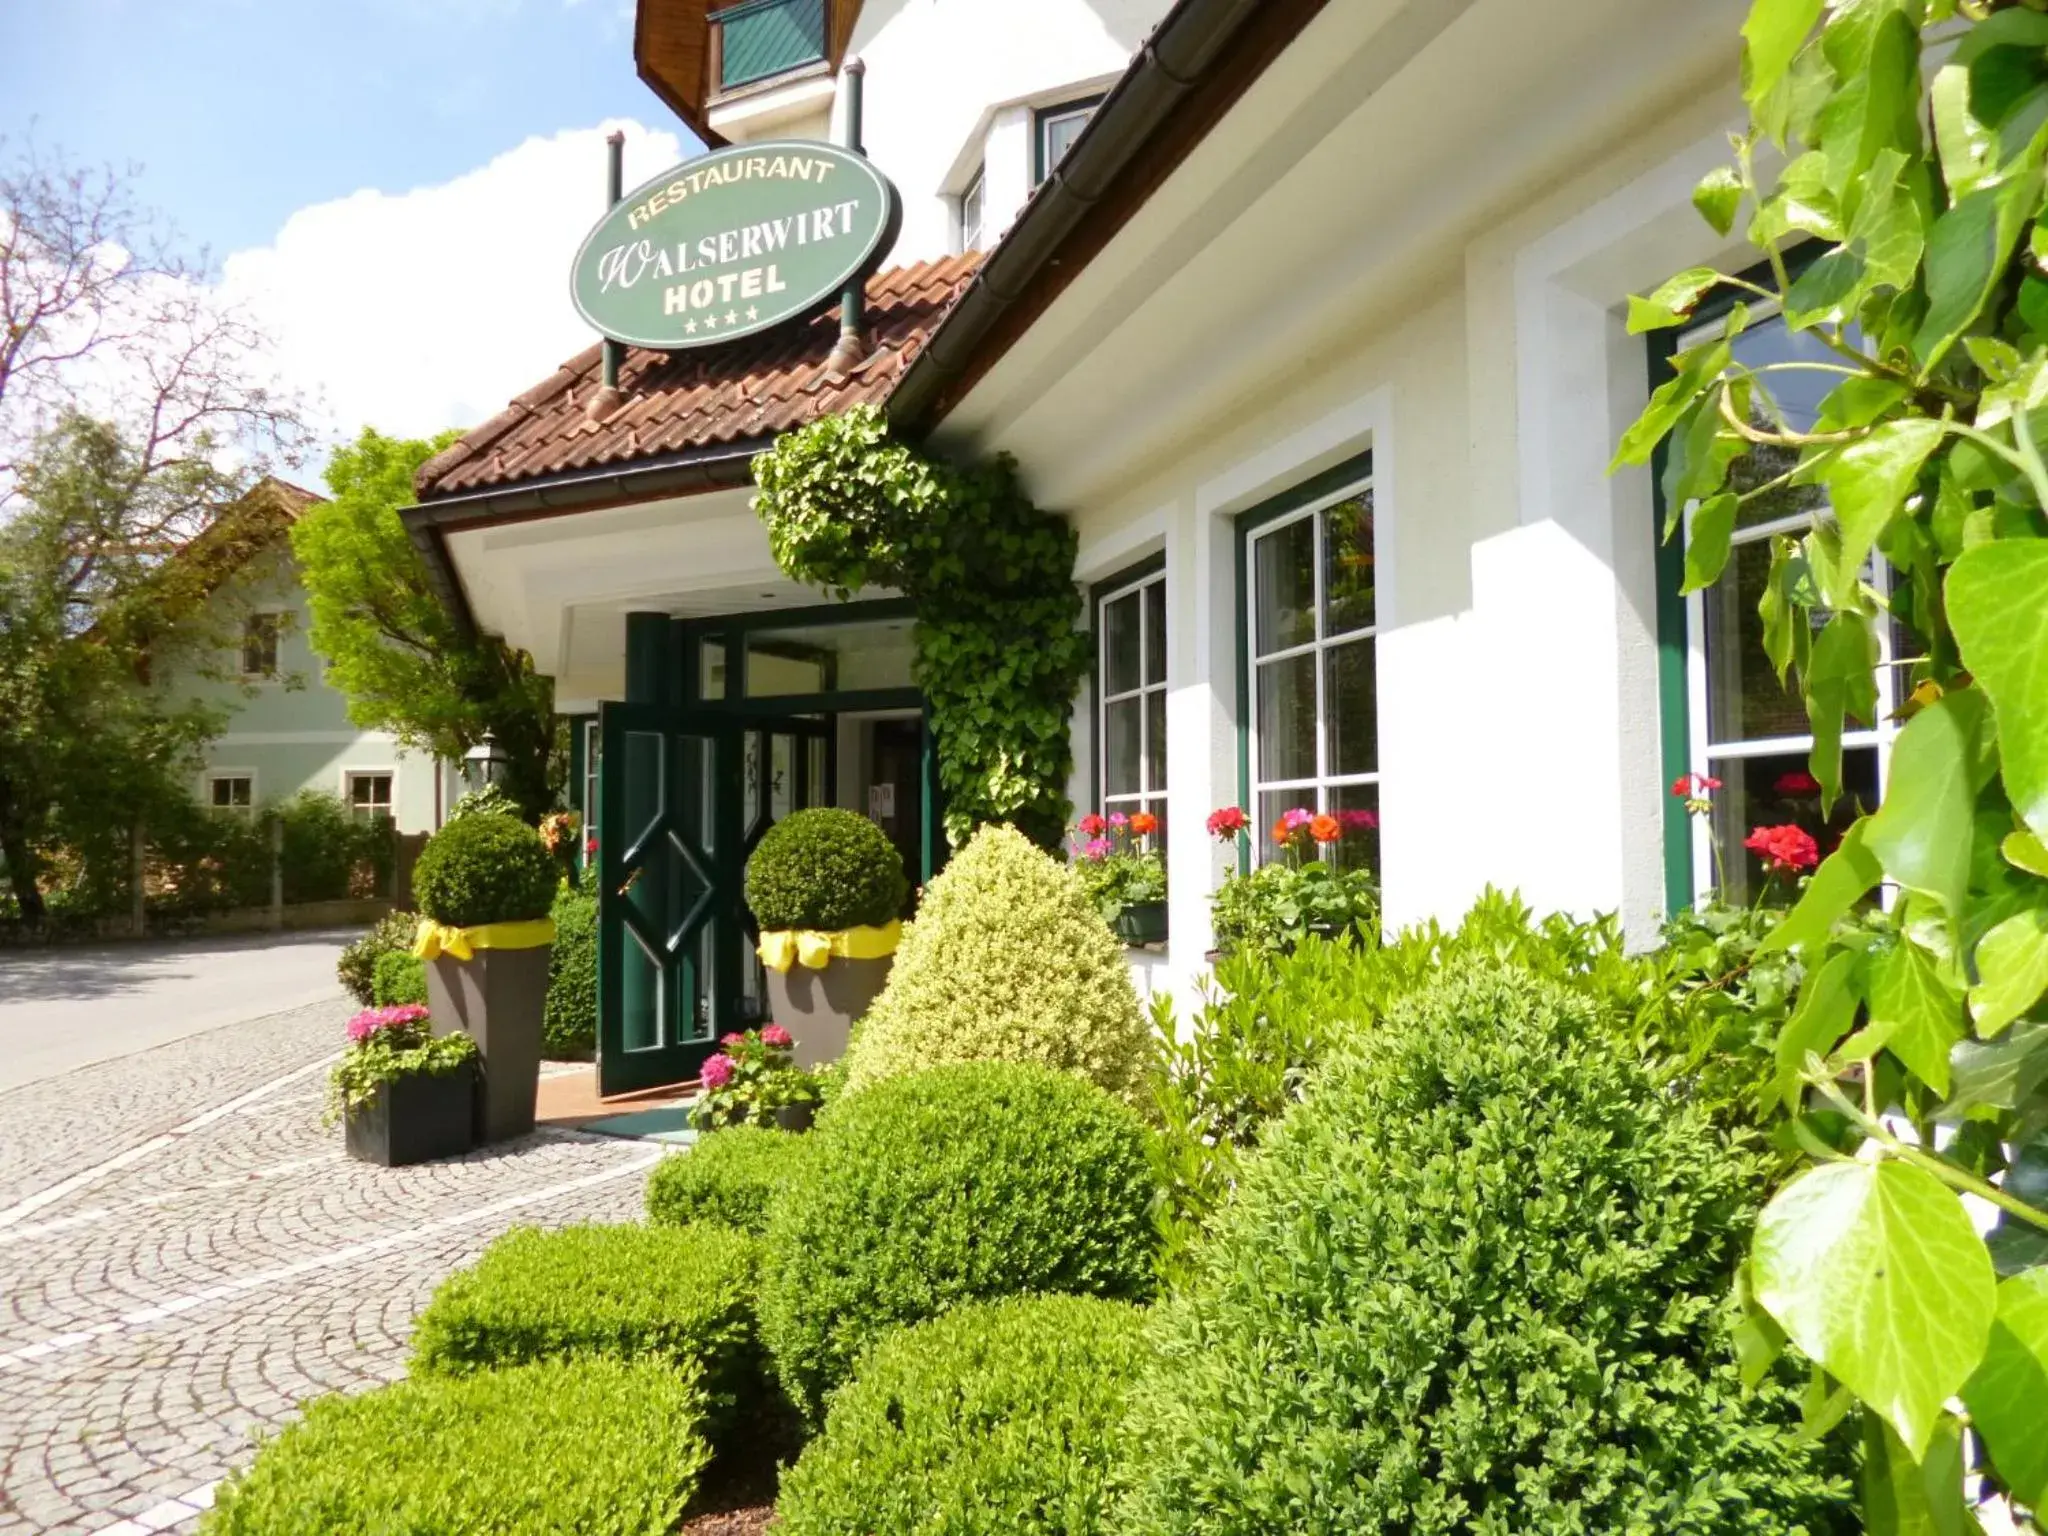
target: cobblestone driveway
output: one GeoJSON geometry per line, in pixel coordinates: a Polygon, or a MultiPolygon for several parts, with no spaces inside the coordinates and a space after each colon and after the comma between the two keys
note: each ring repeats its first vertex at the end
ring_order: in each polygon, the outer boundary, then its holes
{"type": "Polygon", "coordinates": [[[239,1024],[0,1095],[0,1534],[191,1531],[215,1481],[251,1456],[253,1435],[280,1425],[311,1397],[372,1386],[402,1375],[411,1322],[439,1280],[512,1224],[631,1219],[639,1214],[645,1175],[658,1154],[645,1144],[546,1132],[457,1161],[391,1171],[348,1162],[320,1120],[325,1065],[348,1009],[336,1003],[239,1024]]]}

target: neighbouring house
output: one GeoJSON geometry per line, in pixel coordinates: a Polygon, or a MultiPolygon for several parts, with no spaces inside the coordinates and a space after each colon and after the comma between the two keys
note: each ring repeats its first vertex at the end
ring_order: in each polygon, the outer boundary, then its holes
{"type": "Polygon", "coordinates": [[[362,730],[348,721],[346,697],[324,681],[324,664],[308,645],[309,608],[290,547],[289,530],[296,517],[323,498],[272,476],[260,482],[236,509],[258,533],[240,541],[247,554],[212,590],[213,626],[234,640],[204,675],[193,667],[152,681],[184,697],[207,697],[231,711],[226,730],[207,747],[192,790],[201,803],[224,815],[248,815],[307,790],[335,796],[358,818],[388,817],[402,834],[434,831],[463,787],[458,766],[400,748],[388,732],[362,730]]]}
{"type": "MultiPolygon", "coordinates": [[[[1710,880],[1715,844],[1740,888],[1748,824],[1804,818],[1805,715],[1769,672],[1754,610],[1769,536],[1817,515],[1809,496],[1742,530],[1726,577],[1681,598],[1682,540],[1666,544],[1652,475],[1607,472],[1616,438],[1645,402],[1671,345],[1628,335],[1625,300],[1687,265],[1754,261],[1696,216],[1690,193],[1741,124],[1738,0],[918,0],[638,1],[634,53],[641,77],[708,146],[760,145],[761,154],[682,166],[626,194],[616,228],[657,230],[711,192],[757,198],[758,220],[674,249],[640,233],[606,248],[579,303],[646,306],[422,469],[408,524],[457,617],[529,649],[579,728],[580,794],[621,827],[668,815],[672,837],[641,840],[689,919],[653,943],[644,922],[604,962],[643,979],[607,992],[604,1045],[683,1076],[753,1004],[730,863],[764,819],[821,799],[873,811],[928,873],[936,858],[929,736],[912,676],[904,604],[827,605],[779,573],[751,504],[749,457],[785,430],[861,401],[880,405],[899,433],[947,456],[1014,455],[1035,501],[1072,519],[1098,664],[1073,709],[1077,806],[1148,806],[1165,820],[1170,939],[1133,964],[1184,996],[1204,972],[1223,858],[1203,826],[1212,807],[1242,804],[1262,829],[1289,807],[1353,813],[1345,853],[1378,871],[1390,921],[1455,916],[1490,882],[1546,908],[1618,910],[1638,937],[1710,880]],[[865,347],[841,348],[842,304],[781,316],[774,295],[871,227],[854,170],[805,202],[784,183],[826,181],[803,145],[847,141],[858,101],[859,143],[901,196],[864,295],[865,347]],[[1689,819],[1667,786],[1689,770],[1726,781],[1713,819],[1689,819]]],[[[1889,725],[1848,737],[1846,781],[1866,804],[1882,793],[1889,725]]],[[[1804,344],[1765,316],[1738,345],[1780,355],[1804,344]]]]}

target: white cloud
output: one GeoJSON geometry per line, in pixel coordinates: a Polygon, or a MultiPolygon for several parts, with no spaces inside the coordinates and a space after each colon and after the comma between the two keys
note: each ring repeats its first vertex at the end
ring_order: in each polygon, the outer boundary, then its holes
{"type": "Polygon", "coordinates": [[[282,380],[307,394],[323,437],[345,440],[366,424],[395,435],[420,436],[485,420],[595,338],[576,315],[568,298],[570,262],[581,239],[603,213],[606,135],[614,126],[626,132],[626,186],[635,186],[684,156],[677,136],[626,119],[527,141],[453,181],[396,194],[370,190],[294,212],[271,245],[230,255],[221,269],[224,296],[246,307],[272,335],[282,380]]]}

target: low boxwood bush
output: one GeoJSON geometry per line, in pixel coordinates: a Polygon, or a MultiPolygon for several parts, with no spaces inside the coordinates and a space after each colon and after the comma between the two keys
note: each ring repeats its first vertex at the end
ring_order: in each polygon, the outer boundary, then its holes
{"type": "Polygon", "coordinates": [[[560,869],[535,830],[510,816],[486,812],[450,821],[428,841],[413,870],[413,893],[420,912],[440,923],[460,927],[547,917],[560,883],[560,869]]]}
{"type": "Polygon", "coordinates": [[[886,987],[866,1016],[848,1052],[848,1087],[855,1093],[876,1082],[940,1062],[980,1060],[1030,1061],[1087,1078],[1119,1096],[1137,1097],[1148,1048],[1148,1027],[1138,1005],[1122,943],[1111,933],[1073,873],[1010,827],[988,826],[978,831],[927,888],[895,958],[886,987]]]}
{"type": "Polygon", "coordinates": [[[1143,1315],[1130,1305],[1084,1297],[1040,1296],[973,1305],[883,1337],[864,1357],[857,1376],[833,1396],[824,1434],[810,1444],[782,1482],[777,1508],[784,1536],[927,1536],[1092,1536],[1114,1530],[1107,1488],[1128,1388],[1142,1360],[1143,1315]]]}
{"type": "Polygon", "coordinates": [[[361,1005],[375,1005],[374,976],[377,961],[384,953],[409,952],[414,942],[419,924],[419,914],[409,911],[392,911],[344,948],[337,962],[337,976],[346,991],[361,1005]]]}
{"type": "Polygon", "coordinates": [[[324,1398],[262,1448],[250,1468],[224,1482],[200,1528],[206,1536],[309,1536],[313,1533],[490,1533],[502,1536],[663,1536],[674,1528],[710,1455],[699,1429],[703,1399],[688,1370],[655,1362],[598,1359],[538,1363],[461,1378],[416,1378],[358,1396],[324,1398]]]}
{"type": "Polygon", "coordinates": [[[550,1059],[581,1059],[595,1051],[597,1025],[598,903],[595,896],[567,887],[556,896],[551,911],[556,927],[543,1020],[543,1052],[550,1059]]]}
{"type": "Polygon", "coordinates": [[[667,1157],[652,1172],[646,1190],[646,1212],[651,1223],[672,1226],[705,1224],[753,1234],[765,1234],[772,1202],[805,1169],[813,1138],[759,1126],[741,1125],[702,1136],[690,1150],[667,1157]]]}
{"type": "Polygon", "coordinates": [[[1775,1378],[1746,1394],[1731,1345],[1731,1285],[1765,1184],[1758,1155],[1717,1135],[1704,1113],[1619,1039],[1587,994],[1508,967],[1464,965],[1402,1005],[1330,1061],[1308,1095],[1268,1131],[1186,1286],[1162,1307],[1152,1336],[1159,1355],[1131,1395],[1129,1484],[1118,1528],[1135,1536],[1250,1536],[1272,1532],[1714,1536],[1854,1531],[1835,1451],[1803,1440],[1794,1392],[1775,1378]]]}
{"type": "Polygon", "coordinates": [[[738,1397],[760,1379],[752,1310],[758,1255],[756,1240],[715,1226],[678,1229],[635,1225],[580,1225],[549,1232],[520,1227],[493,1241],[476,1263],[447,1277],[416,1322],[411,1366],[422,1375],[455,1375],[544,1359],[598,1355],[682,1364],[704,1383],[713,1422],[729,1422],[738,1397]]]}
{"type": "Polygon", "coordinates": [[[414,1004],[425,1005],[429,1002],[424,962],[409,952],[388,952],[378,957],[374,970],[373,1003],[380,1007],[414,1004]]]}
{"type": "Polygon", "coordinates": [[[885,1328],[936,1316],[966,1302],[1041,1291],[1143,1299],[1152,1286],[1151,1182],[1143,1126],[1133,1111],[1086,1082],[1028,1064],[972,1062],[890,1080],[836,1103],[812,1134],[808,1168],[771,1203],[759,1321],[783,1386],[815,1423],[827,1392],[848,1377],[861,1351],[885,1328]]]}
{"type": "Polygon", "coordinates": [[[810,929],[828,931],[889,923],[901,914],[908,887],[900,853],[880,827],[866,816],[844,809],[818,808],[795,811],[769,828],[745,865],[745,898],[761,930],[810,929]]]}

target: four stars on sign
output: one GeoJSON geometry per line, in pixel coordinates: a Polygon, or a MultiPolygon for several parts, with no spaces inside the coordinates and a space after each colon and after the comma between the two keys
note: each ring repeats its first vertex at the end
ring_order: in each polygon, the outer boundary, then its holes
{"type": "MultiPolygon", "coordinates": [[[[740,314],[734,310],[729,310],[722,318],[722,323],[729,328],[740,323],[740,314]]],[[[715,315],[706,315],[702,323],[706,331],[715,331],[721,323],[721,318],[715,315]]],[[[695,335],[699,324],[695,318],[685,321],[684,331],[688,335],[695,335]]],[[[750,305],[746,311],[746,319],[750,322],[758,321],[759,317],[758,307],[750,305]]]]}

